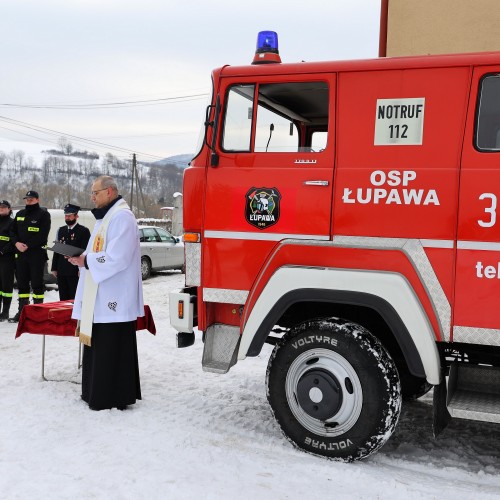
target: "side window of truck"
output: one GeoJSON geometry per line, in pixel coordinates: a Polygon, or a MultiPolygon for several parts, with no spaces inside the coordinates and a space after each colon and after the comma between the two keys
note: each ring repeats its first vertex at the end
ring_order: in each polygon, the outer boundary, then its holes
{"type": "Polygon", "coordinates": [[[257,116],[254,152],[294,152],[298,151],[299,143],[298,129],[292,120],[277,113],[268,107],[259,102],[257,110],[257,116]]]}
{"type": "Polygon", "coordinates": [[[249,152],[251,144],[251,134],[253,107],[254,85],[237,85],[230,88],[227,96],[223,135],[222,140],[222,148],[226,151],[232,151],[249,152]]]}
{"type": "Polygon", "coordinates": [[[229,88],[226,101],[222,139],[222,150],[234,152],[318,152],[326,147],[328,136],[328,109],[329,95],[327,83],[314,81],[249,85],[234,85],[229,88]],[[255,127],[253,122],[255,117],[255,127]]]}
{"type": "Polygon", "coordinates": [[[495,74],[485,76],[481,81],[479,92],[478,111],[476,125],[476,148],[483,151],[500,151],[500,75],[495,74]]]}

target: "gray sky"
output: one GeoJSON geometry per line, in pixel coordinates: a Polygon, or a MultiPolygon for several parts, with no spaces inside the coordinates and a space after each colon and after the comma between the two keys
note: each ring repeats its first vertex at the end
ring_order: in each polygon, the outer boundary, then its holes
{"type": "MultiPolygon", "coordinates": [[[[2,0],[0,7],[0,56],[1,66],[0,89],[0,138],[37,142],[46,146],[56,145],[61,132],[138,152],[139,159],[150,161],[156,159],[145,154],[160,158],[183,153],[194,153],[206,106],[212,69],[226,64],[239,65],[250,64],[254,55],[257,33],[262,30],[272,30],[278,33],[282,62],[369,58],[377,57],[380,11],[380,0],[255,0],[243,3],[232,0],[182,0],[2,0]],[[58,109],[15,107],[10,105],[77,106],[155,99],[171,99],[146,105],[92,109],[58,109]],[[28,128],[28,124],[53,130],[50,134],[28,128]]],[[[110,151],[120,157],[129,157],[127,152],[78,142],[70,137],[76,148],[99,152],[110,151]]]]}

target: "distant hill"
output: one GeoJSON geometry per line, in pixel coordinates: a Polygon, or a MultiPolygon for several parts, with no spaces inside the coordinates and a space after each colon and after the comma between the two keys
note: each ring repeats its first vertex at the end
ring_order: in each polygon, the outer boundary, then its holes
{"type": "Polygon", "coordinates": [[[123,160],[109,153],[100,154],[84,151],[75,151],[70,145],[65,149],[52,149],[26,143],[19,146],[30,146],[28,156],[24,149],[13,149],[9,154],[2,150],[4,145],[0,140],[0,189],[1,197],[10,201],[15,206],[23,206],[23,197],[27,190],[34,189],[40,193],[41,204],[50,209],[61,208],[69,201],[86,209],[91,207],[89,194],[93,180],[100,175],[110,175],[115,178],[121,194],[129,201],[134,193],[133,207],[137,217],[162,217],[161,207],[172,204],[174,193],[182,191],[183,172],[194,155],[185,154],[168,157],[154,163],[137,162],[137,173],[132,190],[132,163],[130,159],[123,160]]]}
{"type": "Polygon", "coordinates": [[[194,154],[179,154],[181,155],[176,155],[159,160],[155,162],[150,163],[151,166],[156,166],[175,165],[179,168],[184,169],[188,166],[189,162],[194,158],[194,154]]]}

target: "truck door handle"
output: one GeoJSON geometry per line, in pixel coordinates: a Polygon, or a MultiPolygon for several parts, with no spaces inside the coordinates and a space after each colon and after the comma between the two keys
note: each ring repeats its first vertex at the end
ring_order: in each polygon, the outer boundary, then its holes
{"type": "Polygon", "coordinates": [[[308,180],[303,182],[304,185],[315,186],[327,186],[329,185],[329,181],[325,180],[308,180]]]}

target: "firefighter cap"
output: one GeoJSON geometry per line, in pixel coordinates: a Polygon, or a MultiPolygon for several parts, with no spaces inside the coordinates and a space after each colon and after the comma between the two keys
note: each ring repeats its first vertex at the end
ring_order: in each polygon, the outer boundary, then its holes
{"type": "Polygon", "coordinates": [[[64,208],[64,213],[67,214],[76,214],[79,212],[80,208],[79,206],[72,204],[68,203],[70,204],[66,204],[64,208]]]}
{"type": "Polygon", "coordinates": [[[6,200],[0,200],[0,207],[6,207],[10,209],[11,208],[11,204],[6,200]]]}
{"type": "Polygon", "coordinates": [[[38,199],[39,197],[39,193],[33,190],[29,190],[23,198],[24,199],[30,198],[34,198],[38,199]]]}

